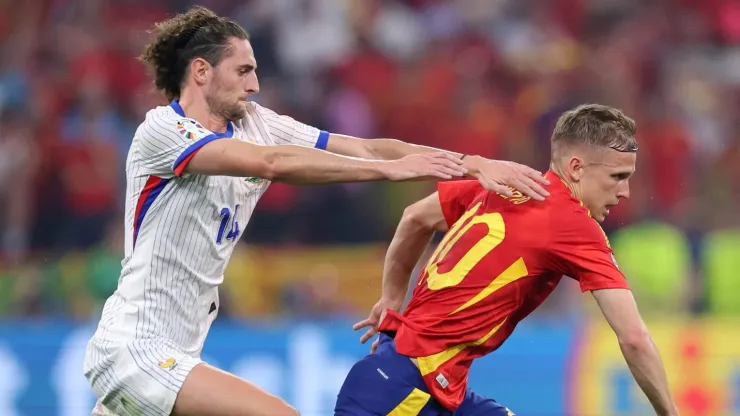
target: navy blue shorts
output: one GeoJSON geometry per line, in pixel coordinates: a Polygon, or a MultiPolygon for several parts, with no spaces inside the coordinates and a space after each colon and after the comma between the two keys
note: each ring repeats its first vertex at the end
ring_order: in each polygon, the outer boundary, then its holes
{"type": "Polygon", "coordinates": [[[335,409],[335,416],[488,416],[513,416],[514,414],[505,407],[493,400],[484,397],[468,389],[463,402],[454,412],[447,410],[431,397],[423,381],[420,371],[409,358],[396,352],[394,340],[386,334],[381,334],[379,344],[375,354],[368,355],[352,367],[339,393],[335,409]]]}

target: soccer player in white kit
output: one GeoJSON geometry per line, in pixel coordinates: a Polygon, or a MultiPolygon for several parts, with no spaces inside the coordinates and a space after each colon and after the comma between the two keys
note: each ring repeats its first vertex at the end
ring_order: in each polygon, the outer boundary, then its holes
{"type": "Polygon", "coordinates": [[[385,180],[401,181],[419,178],[452,178],[466,174],[474,176],[490,190],[509,194],[510,185],[539,200],[548,195],[540,185],[546,182],[540,173],[522,165],[451,153],[388,139],[364,140],[321,131],[248,101],[249,96],[259,90],[254,55],[246,32],[239,25],[204,8],[194,8],[157,25],[155,41],[147,47],[141,59],[155,70],[155,84],[173,102],[149,111],[136,132],[128,155],[125,228],[125,256],[117,289],[106,303],[96,332],[87,347],[84,371],[98,400],[93,415],[223,415],[274,416],[298,414],[289,404],[247,382],[201,362],[200,353],[219,306],[218,291],[228,260],[258,201],[271,181],[308,184],[385,180]]]}

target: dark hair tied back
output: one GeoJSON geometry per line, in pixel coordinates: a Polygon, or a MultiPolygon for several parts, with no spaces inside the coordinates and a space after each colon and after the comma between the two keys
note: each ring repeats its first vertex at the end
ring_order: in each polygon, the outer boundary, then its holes
{"type": "Polygon", "coordinates": [[[202,58],[214,66],[218,65],[223,59],[229,48],[229,38],[249,39],[248,33],[234,21],[217,15],[208,9],[199,6],[162,22],[157,23],[154,30],[156,36],[155,40],[146,47],[140,59],[148,65],[154,72],[154,78],[155,86],[164,93],[168,100],[179,98],[190,63],[197,58],[202,58]]]}

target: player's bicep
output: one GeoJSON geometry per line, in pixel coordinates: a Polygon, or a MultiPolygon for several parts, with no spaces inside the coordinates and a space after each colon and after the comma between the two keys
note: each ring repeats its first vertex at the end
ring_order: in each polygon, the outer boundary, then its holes
{"type": "Polygon", "coordinates": [[[152,174],[167,176],[174,175],[178,176],[182,175],[192,158],[207,144],[225,136],[213,133],[207,130],[194,120],[183,118],[164,118],[150,117],[142,125],[137,133],[136,144],[141,165],[152,174]]]}
{"type": "Polygon", "coordinates": [[[440,204],[438,192],[436,192],[409,206],[404,212],[402,222],[413,228],[428,231],[437,231],[444,232],[448,230],[448,226],[440,204]]]}
{"type": "Polygon", "coordinates": [[[266,170],[266,161],[259,146],[237,140],[217,140],[206,144],[194,155],[185,168],[185,172],[193,174],[228,176],[250,176],[263,177],[266,170]]]}
{"type": "Polygon", "coordinates": [[[646,327],[640,315],[635,301],[631,291],[627,289],[604,289],[602,290],[594,290],[592,293],[607,322],[621,341],[627,341],[640,336],[647,331],[646,327]]]}

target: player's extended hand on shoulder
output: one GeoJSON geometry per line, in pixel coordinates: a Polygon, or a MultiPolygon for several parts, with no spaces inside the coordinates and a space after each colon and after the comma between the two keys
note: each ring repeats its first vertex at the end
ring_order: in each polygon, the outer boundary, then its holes
{"type": "Polygon", "coordinates": [[[482,186],[489,191],[511,196],[513,192],[508,188],[511,187],[536,200],[542,200],[550,194],[542,185],[546,185],[550,183],[540,172],[529,167],[515,162],[494,160],[484,158],[476,156],[471,156],[465,159],[468,163],[469,168],[469,174],[479,180],[482,186]]]}
{"type": "Polygon", "coordinates": [[[461,177],[468,171],[462,166],[463,161],[458,157],[448,153],[442,152],[413,154],[396,160],[382,162],[382,168],[388,180],[395,181],[403,181],[415,179],[422,179],[433,178],[450,179],[454,177],[461,177]]]}

